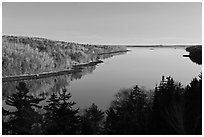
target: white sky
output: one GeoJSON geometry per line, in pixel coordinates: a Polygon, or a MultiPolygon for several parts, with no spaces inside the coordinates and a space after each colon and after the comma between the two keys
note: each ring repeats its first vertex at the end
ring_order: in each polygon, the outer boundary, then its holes
{"type": "Polygon", "coordinates": [[[2,3],[2,29],[3,35],[37,36],[55,40],[63,40],[73,42],[95,44],[202,44],[202,2],[174,3],[162,3],[156,2],[152,3],[148,2],[144,3],[139,2],[127,3],[99,3],[101,2],[93,3],[69,3],[71,2],[63,3],[2,3]]]}

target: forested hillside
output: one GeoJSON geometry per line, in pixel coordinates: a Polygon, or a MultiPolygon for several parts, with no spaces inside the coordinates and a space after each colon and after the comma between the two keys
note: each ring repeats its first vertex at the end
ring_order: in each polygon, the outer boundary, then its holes
{"type": "Polygon", "coordinates": [[[75,64],[83,63],[96,60],[96,58],[102,58],[97,54],[126,50],[125,47],[117,46],[95,45],[84,44],[72,43],[74,42],[55,41],[43,38],[31,37],[7,36],[3,36],[2,39],[2,75],[7,76],[25,74],[33,74],[43,72],[54,71],[58,71],[69,68],[75,64]]]}

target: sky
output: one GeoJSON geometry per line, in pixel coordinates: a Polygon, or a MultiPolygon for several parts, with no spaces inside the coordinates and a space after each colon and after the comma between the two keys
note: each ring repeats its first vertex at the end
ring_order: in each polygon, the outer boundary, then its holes
{"type": "Polygon", "coordinates": [[[83,3],[80,2],[76,3],[67,2],[61,3],[56,3],[52,2],[48,3],[12,3],[3,2],[2,7],[2,35],[12,35],[49,38],[48,39],[90,44],[112,44],[116,45],[119,44],[124,45],[167,44],[165,45],[174,44],[202,44],[202,2],[186,2],[188,3],[180,2],[169,3],[153,2],[133,2],[126,3],[122,2],[112,3],[107,2],[99,3],[101,2],[93,3],[89,2],[83,3]]]}

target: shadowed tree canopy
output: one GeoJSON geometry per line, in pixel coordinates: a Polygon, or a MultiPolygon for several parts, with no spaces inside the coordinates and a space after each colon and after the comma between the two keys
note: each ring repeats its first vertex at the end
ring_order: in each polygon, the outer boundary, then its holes
{"type": "Polygon", "coordinates": [[[146,95],[137,85],[131,89],[123,90],[124,91],[118,93],[115,97],[116,97],[111,106],[107,112],[107,118],[105,124],[105,126],[107,134],[123,134],[121,135],[130,134],[145,134],[146,128],[145,126],[146,122],[145,115],[147,103],[146,105],[146,95]]]}
{"type": "Polygon", "coordinates": [[[2,115],[3,119],[2,124],[2,130],[4,135],[28,135],[32,134],[63,135],[73,134],[94,135],[102,134],[115,135],[132,135],[143,134],[180,135],[190,134],[193,135],[202,134],[202,74],[200,74],[198,78],[193,79],[188,86],[184,87],[178,82],[177,82],[171,77],[163,77],[159,85],[155,87],[154,96],[150,97],[147,91],[136,85],[132,88],[122,90],[115,95],[115,97],[106,113],[101,110],[93,103],[89,108],[85,109],[81,115],[79,115],[79,110],[74,107],[76,103],[71,100],[71,95],[65,87],[52,93],[46,101],[47,104],[43,107],[38,104],[45,99],[35,97],[30,94],[25,82],[20,82],[16,88],[17,92],[7,98],[6,104],[15,108],[13,112],[2,107],[2,115]],[[39,109],[44,109],[43,113],[39,113],[39,109]]]}
{"type": "Polygon", "coordinates": [[[29,134],[40,134],[40,131],[36,129],[39,128],[39,125],[41,121],[41,116],[40,114],[36,112],[36,108],[41,108],[41,106],[37,105],[45,98],[36,98],[31,95],[28,95],[29,91],[24,82],[20,82],[19,84],[20,85],[16,87],[18,91],[7,99],[6,102],[7,105],[15,107],[17,109],[13,112],[7,111],[3,109],[3,115],[8,117],[9,119],[9,120],[7,124],[7,128],[9,129],[3,130],[7,132],[2,134],[16,134],[20,135],[29,134]]]}
{"type": "Polygon", "coordinates": [[[102,123],[104,119],[104,112],[100,111],[97,106],[93,103],[88,109],[85,109],[84,113],[81,117],[82,130],[82,134],[91,135],[101,134],[102,133],[102,129],[103,123],[102,123]]]}
{"type": "Polygon", "coordinates": [[[79,120],[78,109],[74,109],[73,106],[74,104],[75,106],[75,102],[70,101],[71,95],[64,87],[60,92],[56,93],[53,93],[47,102],[49,103],[48,105],[43,108],[46,110],[44,123],[43,126],[44,134],[54,135],[71,134],[79,134],[79,120]]]}

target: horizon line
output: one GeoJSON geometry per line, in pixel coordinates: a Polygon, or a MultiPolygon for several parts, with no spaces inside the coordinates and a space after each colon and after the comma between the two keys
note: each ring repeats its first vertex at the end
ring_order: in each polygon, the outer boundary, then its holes
{"type": "Polygon", "coordinates": [[[191,44],[193,43],[187,44],[181,44],[179,43],[175,44],[177,43],[173,44],[160,44],[162,43],[158,44],[97,44],[81,43],[72,41],[62,40],[58,40],[44,37],[36,36],[31,36],[19,35],[3,34],[2,33],[2,37],[5,36],[21,37],[37,38],[40,38],[49,40],[54,41],[58,41],[70,43],[74,43],[84,45],[103,45],[112,46],[110,45],[115,46],[173,46],[177,45],[177,46],[192,45],[202,45],[201,43],[199,44],[198,43],[196,44],[197,43],[191,44]]]}

